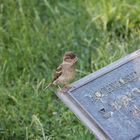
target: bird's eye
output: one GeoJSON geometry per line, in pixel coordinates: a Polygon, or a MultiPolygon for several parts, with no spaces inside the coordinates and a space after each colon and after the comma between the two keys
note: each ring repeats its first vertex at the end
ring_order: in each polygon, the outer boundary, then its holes
{"type": "Polygon", "coordinates": [[[65,60],[69,60],[71,58],[65,58],[65,60]]]}
{"type": "Polygon", "coordinates": [[[66,60],[71,58],[69,56],[64,58],[66,59],[66,60]]]}

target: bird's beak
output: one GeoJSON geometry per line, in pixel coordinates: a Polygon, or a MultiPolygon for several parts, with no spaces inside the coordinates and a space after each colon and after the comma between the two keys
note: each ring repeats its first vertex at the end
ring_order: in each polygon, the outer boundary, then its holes
{"type": "Polygon", "coordinates": [[[75,60],[76,63],[78,61],[78,57],[76,57],[75,60]]]}

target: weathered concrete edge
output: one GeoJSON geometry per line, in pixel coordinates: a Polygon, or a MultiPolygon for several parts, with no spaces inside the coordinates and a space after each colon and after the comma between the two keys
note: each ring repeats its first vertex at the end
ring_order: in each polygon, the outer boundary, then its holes
{"type": "Polygon", "coordinates": [[[73,113],[74,111],[74,113],[77,117],[78,118],[79,118],[86,127],[89,128],[90,131],[100,140],[110,140],[112,139],[108,137],[96,123],[96,121],[95,121],[87,114],[88,113],[83,110],[85,109],[81,109],[83,108],[79,106],[81,105],[77,105],[79,104],[73,100],[73,98],[68,94],[70,93],[63,93],[59,92],[55,94],[63,101],[63,102],[73,113]]]}

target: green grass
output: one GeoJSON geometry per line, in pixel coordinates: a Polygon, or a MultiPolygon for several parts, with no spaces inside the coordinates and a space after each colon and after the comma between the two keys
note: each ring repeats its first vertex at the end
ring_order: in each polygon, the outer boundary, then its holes
{"type": "Polygon", "coordinates": [[[61,61],[61,58],[65,51],[70,50],[74,51],[79,56],[79,62],[77,66],[77,75],[76,79],[78,79],[109,64],[114,61],[138,49],[140,42],[140,0],[57,0],[0,0],[0,139],[3,140],[79,140],[93,140],[95,138],[80,121],[76,118],[74,114],[68,110],[62,102],[54,95],[55,89],[44,90],[46,85],[50,82],[52,73],[61,61]]]}

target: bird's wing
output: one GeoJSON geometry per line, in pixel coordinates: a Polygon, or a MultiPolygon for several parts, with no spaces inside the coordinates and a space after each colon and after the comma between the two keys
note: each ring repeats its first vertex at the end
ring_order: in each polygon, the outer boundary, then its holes
{"type": "Polygon", "coordinates": [[[54,72],[54,76],[53,81],[54,81],[59,78],[60,75],[61,77],[62,71],[62,65],[63,64],[59,65],[58,69],[57,67],[55,74],[54,72]]]}

